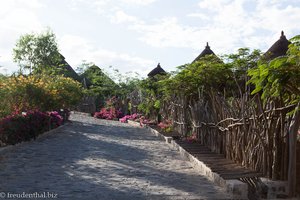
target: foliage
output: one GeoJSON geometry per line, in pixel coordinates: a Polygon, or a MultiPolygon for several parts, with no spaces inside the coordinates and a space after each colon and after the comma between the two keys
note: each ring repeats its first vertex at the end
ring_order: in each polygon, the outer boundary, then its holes
{"type": "Polygon", "coordinates": [[[99,111],[101,112],[96,112],[94,115],[95,118],[104,119],[110,120],[117,119],[122,117],[122,112],[121,112],[114,108],[103,108],[99,111]]]}
{"type": "Polygon", "coordinates": [[[111,120],[123,117],[123,115],[121,111],[120,110],[119,99],[114,96],[106,101],[106,103],[105,107],[101,108],[100,112],[96,112],[94,115],[95,118],[111,120]]]}
{"type": "Polygon", "coordinates": [[[125,123],[127,123],[129,119],[130,120],[136,120],[140,118],[142,116],[139,114],[135,113],[131,115],[126,115],[120,119],[120,122],[125,123]]]}
{"type": "Polygon", "coordinates": [[[61,76],[53,76],[49,83],[49,89],[51,93],[52,91],[54,102],[53,101],[54,107],[55,108],[51,109],[47,109],[50,110],[55,110],[59,108],[69,108],[76,105],[82,98],[84,91],[81,84],[78,82],[70,78],[68,78],[61,76]]]}
{"type": "Polygon", "coordinates": [[[19,114],[13,114],[5,117],[0,120],[0,141],[5,144],[8,145],[19,143],[23,141],[27,141],[36,138],[40,134],[52,128],[55,128],[59,126],[63,123],[62,117],[56,112],[45,113],[38,111],[28,111],[27,113],[19,114]]]}
{"type": "Polygon", "coordinates": [[[197,134],[195,133],[190,132],[192,133],[188,134],[187,139],[186,137],[186,141],[191,142],[192,143],[197,142],[197,134]]]}
{"type": "Polygon", "coordinates": [[[37,72],[53,70],[58,70],[57,66],[59,65],[62,59],[59,52],[55,34],[48,28],[46,31],[40,34],[36,34],[34,33],[22,35],[18,40],[14,49],[13,50],[13,55],[14,61],[18,63],[21,69],[29,69],[30,74],[33,71],[37,72]]]}
{"type": "Polygon", "coordinates": [[[64,118],[56,111],[52,111],[47,113],[50,117],[50,124],[51,128],[56,128],[63,124],[64,118]]]}
{"type": "Polygon", "coordinates": [[[262,60],[259,62],[258,67],[249,70],[248,73],[251,78],[248,82],[255,85],[255,89],[251,94],[261,93],[261,98],[265,101],[269,98],[279,98],[284,100],[286,104],[293,104],[300,101],[300,36],[297,36],[291,39],[292,43],[290,44],[289,49],[286,56],[282,56],[274,59],[270,61],[262,60]]]}
{"type": "Polygon", "coordinates": [[[84,64],[82,65],[87,65],[85,70],[82,74],[81,76],[87,77],[92,83],[90,90],[95,96],[101,96],[105,98],[107,98],[111,96],[116,95],[114,91],[118,88],[118,85],[97,66],[96,65],[91,63],[92,64],[84,64]]]}
{"type": "Polygon", "coordinates": [[[24,76],[14,76],[1,80],[0,81],[0,117],[5,116],[15,111],[19,113],[28,111],[29,110],[39,110],[43,111],[56,110],[63,108],[68,108],[74,105],[81,100],[81,97],[83,93],[83,89],[79,83],[71,79],[60,76],[54,76],[50,77],[45,75],[34,75],[24,76]]]}
{"type": "Polygon", "coordinates": [[[142,102],[138,105],[138,110],[146,115],[151,118],[155,118],[157,116],[160,109],[161,103],[161,98],[163,95],[160,88],[161,86],[160,80],[161,81],[169,77],[166,75],[157,75],[154,77],[145,79],[138,84],[140,89],[142,93],[143,98],[142,102]]]}
{"type": "Polygon", "coordinates": [[[247,85],[247,83],[248,79],[249,81],[248,70],[255,68],[257,66],[257,62],[260,60],[261,56],[261,51],[259,50],[254,50],[251,52],[249,48],[240,48],[237,53],[233,54],[226,55],[224,58],[225,58],[232,72],[232,76],[230,80],[228,81],[226,89],[232,93],[234,98],[245,93],[250,93],[252,89],[251,85],[247,85]]]}
{"type": "Polygon", "coordinates": [[[160,127],[162,131],[168,133],[173,131],[173,125],[171,120],[164,120],[164,122],[161,122],[157,125],[160,127]]]}
{"type": "Polygon", "coordinates": [[[181,66],[178,67],[179,71],[175,75],[171,76],[167,79],[159,81],[160,87],[159,87],[164,99],[168,101],[172,96],[177,95],[183,95],[189,98],[198,97],[200,89],[205,88],[205,92],[209,92],[211,88],[212,90],[221,91],[225,88],[227,83],[232,75],[232,72],[229,65],[224,63],[217,57],[213,55],[209,55],[200,59],[199,61],[181,66]]]}

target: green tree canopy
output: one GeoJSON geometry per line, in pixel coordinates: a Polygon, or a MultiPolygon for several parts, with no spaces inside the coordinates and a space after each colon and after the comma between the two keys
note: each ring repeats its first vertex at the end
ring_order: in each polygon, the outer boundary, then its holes
{"type": "Polygon", "coordinates": [[[297,36],[291,39],[292,43],[289,45],[289,49],[286,56],[278,57],[270,61],[262,60],[259,62],[258,66],[248,71],[248,73],[251,78],[249,82],[255,85],[255,90],[251,93],[253,94],[261,92],[263,101],[269,98],[280,98],[287,102],[291,103],[295,103],[299,102],[300,98],[300,36],[297,36]]]}
{"type": "Polygon", "coordinates": [[[62,58],[59,52],[55,34],[49,29],[47,30],[39,34],[34,33],[22,35],[18,40],[14,49],[13,50],[13,58],[15,62],[19,65],[22,70],[27,68],[30,72],[34,71],[38,72],[43,71],[47,69],[58,69],[52,66],[58,66],[62,58]]]}

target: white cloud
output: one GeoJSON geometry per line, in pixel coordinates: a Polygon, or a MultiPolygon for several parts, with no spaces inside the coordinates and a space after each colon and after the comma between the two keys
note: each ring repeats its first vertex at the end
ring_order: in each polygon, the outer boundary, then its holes
{"type": "Polygon", "coordinates": [[[188,16],[186,17],[192,17],[199,18],[203,20],[208,20],[209,19],[208,15],[206,15],[202,13],[191,13],[186,15],[188,16]]]}
{"type": "Polygon", "coordinates": [[[234,30],[224,29],[217,27],[201,27],[201,28],[183,25],[178,22],[177,18],[174,17],[170,18],[164,18],[160,21],[153,24],[134,24],[131,28],[144,34],[140,38],[140,40],[148,44],[148,45],[160,48],[168,47],[185,48],[191,48],[195,50],[201,51],[205,46],[206,42],[210,43],[213,49],[218,49],[218,52],[225,52],[233,48],[235,43],[237,42],[236,38],[239,33],[235,33],[234,30]]]}
{"type": "Polygon", "coordinates": [[[284,29],[286,33],[297,31],[298,31],[299,34],[299,26],[298,24],[300,20],[300,7],[296,7],[288,6],[284,8],[280,8],[280,9],[275,5],[273,6],[268,7],[268,9],[264,9],[262,8],[258,10],[260,15],[260,23],[263,28],[271,31],[275,31],[278,32],[284,29]]]}
{"type": "Polygon", "coordinates": [[[219,11],[217,10],[223,9],[221,8],[232,0],[203,0],[198,3],[199,7],[205,9],[214,10],[219,11]]]}
{"type": "Polygon", "coordinates": [[[147,5],[148,5],[155,2],[156,1],[158,0],[121,0],[121,2],[123,2],[127,4],[140,5],[144,6],[147,5]]]}
{"type": "Polygon", "coordinates": [[[299,28],[298,23],[300,20],[300,7],[292,6],[285,2],[274,0],[270,2],[266,0],[259,1],[260,3],[256,4],[249,0],[204,0],[199,3],[199,12],[190,13],[185,16],[190,17],[198,17],[204,20],[201,26],[193,26],[184,24],[175,17],[165,17],[154,22],[134,23],[129,27],[141,34],[140,40],[151,46],[162,48],[171,47],[201,49],[207,41],[213,44],[210,46],[218,53],[232,53],[238,48],[242,47],[259,48],[264,48],[264,50],[279,38],[281,29],[284,29],[286,33],[299,34],[299,28]],[[266,37],[271,34],[274,37],[266,37]],[[265,35],[261,33],[265,31],[265,35]]]}
{"type": "Polygon", "coordinates": [[[96,11],[100,14],[106,13],[107,9],[107,7],[110,2],[109,0],[95,0],[92,4],[92,6],[96,8],[96,11]]]}
{"type": "Polygon", "coordinates": [[[35,11],[44,6],[40,1],[34,0],[27,1],[13,0],[7,1],[1,1],[0,14],[0,39],[1,37],[0,44],[0,65],[3,66],[2,71],[3,73],[4,68],[8,70],[8,72],[16,71],[18,69],[17,65],[12,63],[13,60],[12,55],[12,50],[18,38],[23,34],[28,33],[42,29],[42,25],[39,18],[35,13],[35,11]]]}
{"type": "Polygon", "coordinates": [[[125,12],[121,10],[117,10],[117,12],[116,10],[113,16],[111,16],[111,22],[114,23],[118,24],[123,23],[129,22],[136,23],[143,23],[142,21],[137,18],[137,17],[126,14],[125,12]]]}
{"type": "Polygon", "coordinates": [[[85,39],[81,37],[72,35],[65,35],[59,39],[60,48],[62,53],[66,59],[69,64],[75,68],[82,63],[82,60],[85,60],[89,62],[93,62],[100,67],[104,67],[107,69],[108,66],[113,66],[119,68],[121,72],[135,71],[143,75],[147,75],[145,74],[155,63],[151,60],[139,57],[139,56],[127,54],[128,53],[117,52],[101,48],[102,47],[95,47],[92,43],[85,39]]]}

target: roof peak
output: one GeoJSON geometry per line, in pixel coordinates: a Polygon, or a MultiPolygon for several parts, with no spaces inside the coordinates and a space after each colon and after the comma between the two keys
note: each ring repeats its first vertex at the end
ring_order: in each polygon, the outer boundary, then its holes
{"type": "Polygon", "coordinates": [[[206,56],[207,55],[215,55],[215,53],[211,50],[208,42],[206,42],[206,44],[205,48],[200,54],[197,58],[196,57],[192,63],[196,62],[197,61],[201,58],[206,56]]]}
{"type": "Polygon", "coordinates": [[[284,32],[282,29],[280,39],[286,39],[286,35],[285,37],[284,32]]]}
{"type": "Polygon", "coordinates": [[[290,43],[287,39],[285,35],[284,36],[284,31],[281,31],[281,34],[280,39],[275,42],[267,51],[264,55],[266,60],[271,60],[277,57],[286,55],[287,50],[290,43]]]}
{"type": "Polygon", "coordinates": [[[152,70],[148,75],[148,77],[153,77],[158,74],[166,74],[165,70],[160,66],[160,63],[158,63],[157,67],[152,70]]]}
{"type": "Polygon", "coordinates": [[[207,41],[205,49],[206,48],[210,48],[209,43],[207,41]]]}

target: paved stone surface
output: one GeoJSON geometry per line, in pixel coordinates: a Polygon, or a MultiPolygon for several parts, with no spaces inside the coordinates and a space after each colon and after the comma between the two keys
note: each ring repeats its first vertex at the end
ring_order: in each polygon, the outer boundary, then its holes
{"type": "Polygon", "coordinates": [[[52,133],[31,142],[23,143],[0,153],[0,198],[3,194],[22,194],[22,193],[43,195],[43,192],[57,195],[57,199],[166,199],[228,199],[232,197],[199,174],[190,166],[188,162],[166,144],[144,129],[136,128],[117,122],[100,120],[80,115],[71,115],[72,123],[67,125],[52,133]]]}

